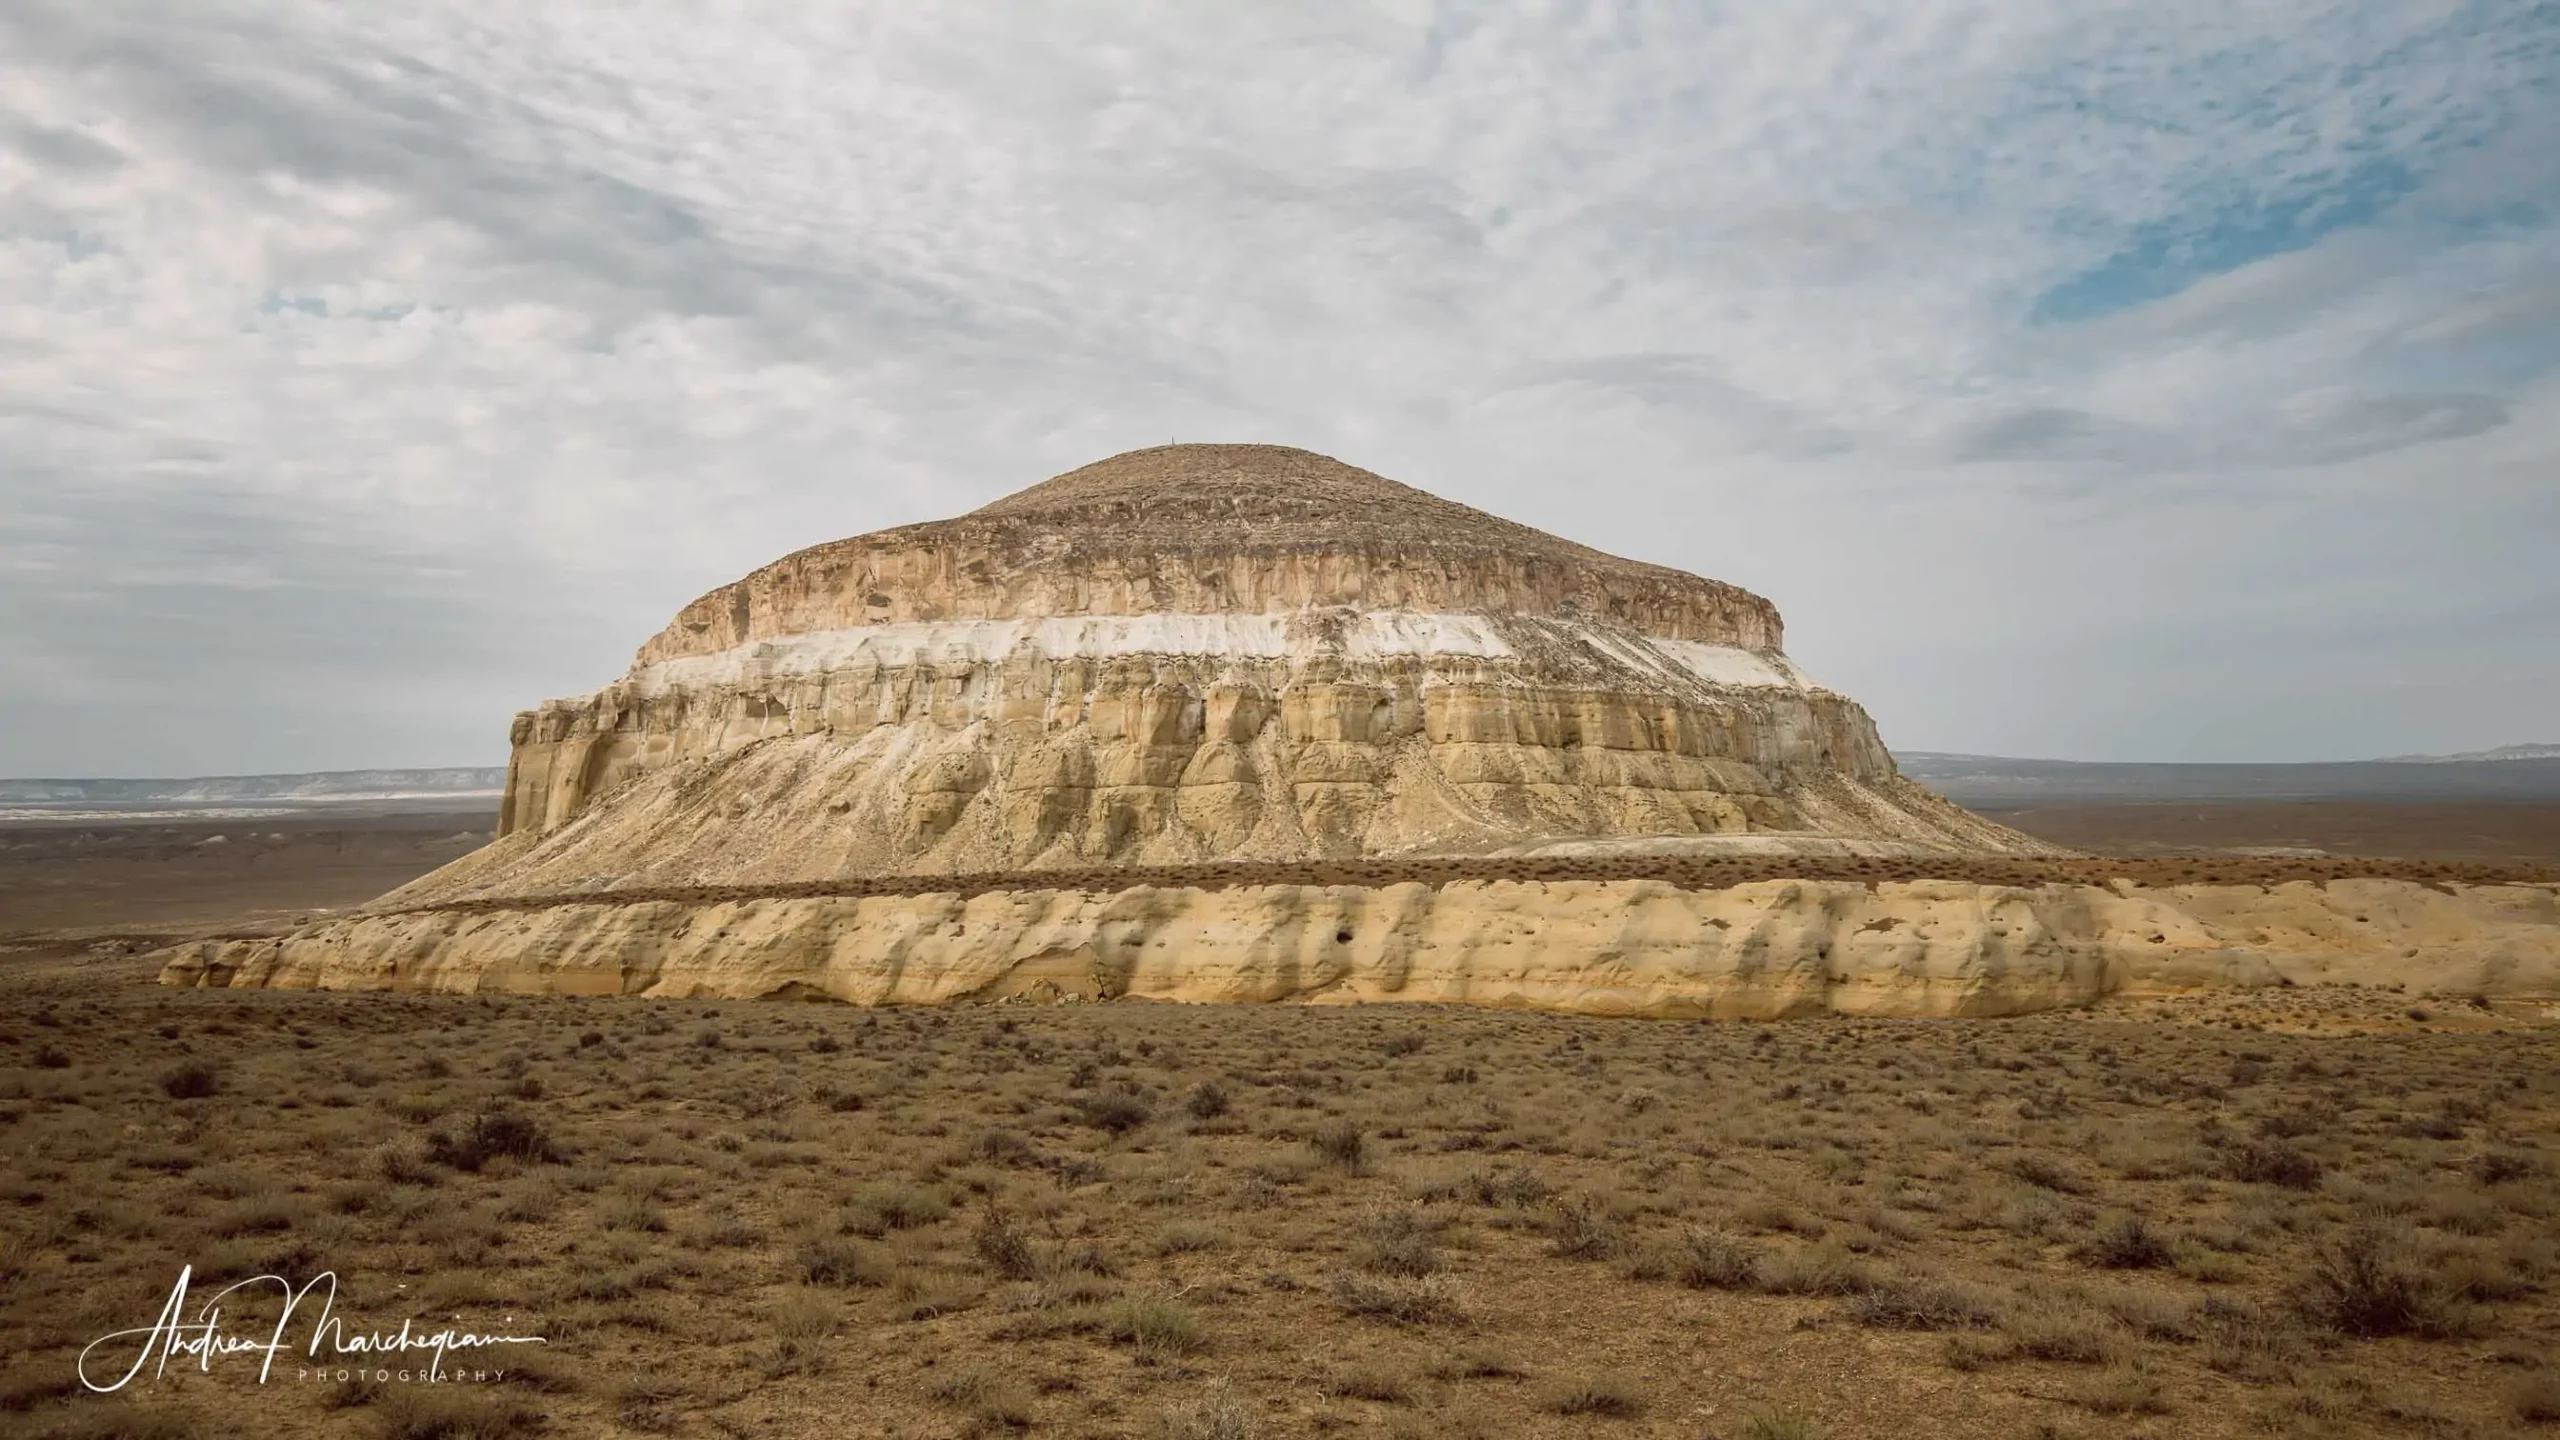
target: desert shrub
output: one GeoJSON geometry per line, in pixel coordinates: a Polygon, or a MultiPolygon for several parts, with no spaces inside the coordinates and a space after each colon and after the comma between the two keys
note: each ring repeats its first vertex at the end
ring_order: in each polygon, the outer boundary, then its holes
{"type": "Polygon", "coordinates": [[[2079,1305],[2053,1295],[2042,1295],[2005,1309],[1997,1321],[2015,1353],[2026,1358],[2076,1364],[2102,1364],[2118,1358],[2122,1349],[2118,1334],[2079,1305]]]}
{"type": "Polygon", "coordinates": [[[1164,1256],[1224,1249],[1228,1242],[1227,1234],[1215,1226],[1199,1222],[1178,1222],[1168,1226],[1160,1234],[1154,1247],[1157,1255],[1164,1256]]]}
{"type": "Polygon", "coordinates": [[[656,1234],[667,1232],[668,1224],[663,1208],[645,1196],[622,1195],[614,1197],[598,1208],[597,1223],[602,1229],[656,1234]]]}
{"type": "Polygon", "coordinates": [[[1146,1124],[1152,1117],[1152,1108],[1142,1095],[1128,1089],[1113,1089],[1094,1093],[1081,1098],[1078,1103],[1079,1116],[1085,1124],[1114,1135],[1121,1135],[1146,1124]]]}
{"type": "Polygon", "coordinates": [[[1320,1125],[1310,1137],[1309,1142],[1316,1154],[1325,1161],[1353,1174],[1362,1173],[1367,1161],[1367,1137],[1359,1125],[1347,1118],[1337,1118],[1320,1125]]]}
{"type": "Polygon", "coordinates": [[[1926,1331],[1974,1328],[1992,1324],[1997,1312],[1987,1295],[1978,1288],[1932,1277],[1895,1276],[1880,1281],[1852,1301],[1849,1314],[1857,1323],[1871,1328],[1912,1331],[1926,1331]]]}
{"type": "Polygon", "coordinates": [[[442,1177],[418,1151],[403,1143],[395,1143],[383,1147],[375,1153],[376,1166],[383,1179],[393,1184],[426,1186],[436,1184],[442,1177]]]}
{"type": "Polygon", "coordinates": [[[2532,1156],[2510,1151],[2489,1151],[2475,1157],[2468,1168],[2474,1179],[2483,1185],[2497,1185],[2533,1177],[2540,1169],[2532,1156]]]}
{"type": "Polygon", "coordinates": [[[2072,1250],[2073,1256],[2084,1263],[2108,1269],[2150,1269],[2167,1267],[2175,1263],[2175,1250],[2168,1237],[2139,1216],[2125,1214],[2107,1221],[2072,1250]]]}
{"type": "Polygon", "coordinates": [[[1336,1304],[1349,1314],[1405,1325],[1419,1325],[1450,1322],[1461,1318],[1462,1310],[1445,1275],[1413,1277],[1390,1275],[1369,1275],[1347,1272],[1335,1276],[1331,1290],[1336,1304]]]}
{"type": "Polygon", "coordinates": [[[563,1158],[543,1125],[529,1117],[502,1110],[480,1111],[459,1135],[436,1134],[429,1139],[427,1159],[466,1172],[478,1172],[492,1159],[503,1157],[527,1163],[560,1163],[563,1158]]]}
{"type": "Polygon", "coordinates": [[[1414,1399],[1412,1388],[1400,1375],[1382,1367],[1371,1366],[1352,1369],[1334,1377],[1328,1387],[1332,1394],[1373,1401],[1385,1404],[1408,1404],[1414,1399]]]}
{"type": "Polygon", "coordinates": [[[1462,1183],[1467,1197],[1479,1205],[1492,1206],[1523,1207],[1538,1204],[1549,1198],[1553,1190],[1544,1179],[1535,1172],[1518,1165],[1508,1165],[1490,1172],[1471,1170],[1462,1183]]]}
{"type": "Polygon", "coordinates": [[[1957,1331],[1946,1336],[1942,1361],[1947,1367],[1960,1373],[1973,1373],[1993,1364],[2013,1358],[2017,1353],[2014,1345],[2004,1337],[1985,1336],[1972,1331],[1957,1331]]]}
{"type": "Polygon", "coordinates": [[[1029,1280],[1037,1277],[1040,1268],[1035,1247],[1006,1208],[990,1202],[982,1211],[973,1233],[973,1244],[980,1261],[998,1277],[1011,1280],[1029,1280]]]}
{"type": "Polygon", "coordinates": [[[1602,1376],[1567,1382],[1552,1390],[1543,1400],[1543,1408],[1560,1415],[1632,1419],[1642,1414],[1645,1407],[1643,1396],[1632,1384],[1616,1377],[1602,1376]]]}
{"type": "Polygon", "coordinates": [[[2437,1276],[2409,1262],[2400,1240],[2377,1226],[2361,1224],[2320,1254],[2298,1292],[2302,1310],[2312,1322],[2339,1333],[2363,1339],[2413,1334],[2438,1338],[2451,1332],[2453,1317],[2449,1300],[2437,1276]]]}
{"type": "MultiPolygon", "coordinates": [[[[767,1236],[762,1229],[734,1214],[724,1212],[713,1215],[700,1230],[694,1232],[699,1243],[720,1248],[751,1249],[763,1244],[767,1236]]],[[[546,1219],[546,1212],[541,1207],[528,1207],[527,1211],[513,1214],[502,1213],[501,1218],[524,1219],[546,1219]]]]}
{"type": "Polygon", "coordinates": [[[968,1152],[971,1158],[987,1163],[1014,1166],[1028,1165],[1036,1162],[1036,1153],[1027,1138],[1008,1130],[992,1129],[981,1133],[970,1146],[968,1152]]]}
{"type": "Polygon", "coordinates": [[[803,1239],[794,1249],[790,1269],[805,1283],[837,1287],[878,1286],[887,1283],[889,1270],[869,1249],[849,1237],[820,1233],[803,1239]]]}
{"type": "Polygon", "coordinates": [[[2250,1302],[2214,1294],[2197,1305],[2192,1313],[2192,1325],[2202,1343],[2204,1363],[2212,1371],[2251,1381],[2278,1378],[2295,1348],[2283,1322],[2250,1302]]]}
{"type": "Polygon", "coordinates": [[[1204,1121],[1216,1119],[1227,1114],[1232,1104],[1227,1091],[1215,1081],[1204,1081],[1190,1090],[1184,1102],[1186,1111],[1193,1119],[1204,1121]]]}
{"type": "Polygon", "coordinates": [[[1365,1220],[1353,1255],[1362,1269],[1381,1274],[1415,1277],[1436,1273],[1441,1267],[1434,1232],[1422,1217],[1410,1211],[1390,1211],[1365,1220]]]}
{"type": "Polygon", "coordinates": [[[1000,1426],[1019,1429],[1029,1427],[1035,1419],[1032,1397],[1022,1382],[987,1366],[972,1366],[944,1376],[929,1386],[928,1394],[934,1399],[965,1411],[981,1428],[1000,1426]]]}
{"type": "Polygon", "coordinates": [[[2287,1140],[2319,1134],[2333,1123],[2336,1117],[2333,1107],[2315,1103],[2298,1105],[2258,1117],[2253,1128],[2261,1139],[2287,1140]]]}
{"type": "Polygon", "coordinates": [[[1146,1355],[1189,1355],[1202,1349],[1206,1342],[1205,1328],[1189,1308],[1173,1300],[1148,1297],[1119,1300],[1103,1308],[1100,1318],[1102,1333],[1114,1342],[1130,1344],[1146,1355]]]}
{"type": "Polygon", "coordinates": [[[766,1313],[764,1327],[771,1341],[755,1358],[760,1370],[769,1379],[818,1372],[826,1367],[830,1349],[825,1343],[842,1328],[842,1313],[831,1300],[819,1292],[803,1291],[785,1294],[766,1313]]]}
{"type": "Polygon", "coordinates": [[[161,1076],[159,1083],[164,1093],[172,1099],[195,1099],[212,1097],[220,1090],[219,1072],[212,1066],[202,1062],[188,1062],[171,1069],[161,1076]]]}
{"type": "Polygon", "coordinates": [[[538,1432],[544,1425],[543,1411],[523,1396],[452,1386],[396,1388],[375,1407],[385,1440],[501,1440],[538,1432]]]}
{"type": "Polygon", "coordinates": [[[2161,1415],[2170,1409],[2161,1380],[2155,1375],[2132,1364],[2115,1364],[2066,1385],[2064,1396],[2069,1402],[2103,1416],[2161,1415]]]}
{"type": "Polygon", "coordinates": [[[2089,1183],[2056,1159],[2040,1153],[2030,1152],[2014,1157],[2008,1168],[2013,1175],[2031,1185],[2059,1193],[2076,1195],[2088,1193],[2089,1183]]]}
{"type": "Polygon", "coordinates": [[[1875,1284],[1868,1270],[1836,1242],[1827,1242],[1780,1251],[1763,1263],[1759,1277],[1759,1289],[1772,1294],[1846,1296],[1861,1294],[1875,1284]]]}
{"type": "Polygon", "coordinates": [[[1623,1225],[1589,1194],[1577,1192],[1554,1203],[1546,1223],[1553,1254],[1563,1259],[1606,1260],[1624,1253],[1629,1242],[1623,1225]]]}
{"type": "Polygon", "coordinates": [[[2180,1297],[2148,1288],[2126,1288],[2107,1291],[2097,1297],[2099,1308],[2129,1329],[2147,1339],[2183,1343],[2197,1338],[2197,1307],[2180,1297]]]}
{"type": "Polygon", "coordinates": [[[2271,1140],[2244,1140],[2225,1147],[2221,1156],[2221,1170],[2226,1178],[2245,1183],[2266,1184],[2297,1190],[2317,1189],[2326,1170],[2318,1158],[2294,1146],[2271,1140]]]}
{"type": "Polygon", "coordinates": [[[1054,1268],[1060,1273],[1089,1275],[1104,1278],[1118,1278],[1122,1273],[1122,1267],[1106,1252],[1090,1241],[1062,1246],[1054,1256],[1054,1268]]]}
{"type": "Polygon", "coordinates": [[[940,1187],[893,1181],[866,1186],[848,1205],[843,1222],[849,1231],[875,1238],[887,1232],[912,1229],[944,1220],[951,1211],[951,1195],[940,1187]]]}
{"type": "Polygon", "coordinates": [[[1252,1413],[1234,1394],[1229,1381],[1222,1378],[1211,1382],[1205,1393],[1197,1399],[1173,1404],[1160,1413],[1151,1431],[1152,1440],[1254,1440],[1259,1431],[1252,1413]]]}
{"type": "Polygon", "coordinates": [[[1757,1286],[1761,1256],[1760,1249],[1746,1240],[1721,1231],[1693,1228],[1684,1234],[1671,1261],[1668,1274],[1679,1283],[1690,1288],[1740,1290],[1757,1286]]]}

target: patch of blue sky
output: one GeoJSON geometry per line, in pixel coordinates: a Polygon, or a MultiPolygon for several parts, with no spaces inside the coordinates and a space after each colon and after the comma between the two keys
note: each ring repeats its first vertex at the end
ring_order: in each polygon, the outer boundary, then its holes
{"type": "Polygon", "coordinates": [[[277,315],[295,313],[322,319],[356,319],[379,322],[397,322],[419,308],[416,304],[407,302],[384,305],[340,308],[333,306],[324,296],[270,292],[257,308],[261,313],[277,315]]]}
{"type": "Polygon", "coordinates": [[[2131,46],[2092,64],[2059,69],[2030,86],[2006,122],[2045,135],[2085,133],[2098,140],[2088,148],[2122,165],[2121,183],[2082,193],[2057,210],[2054,230],[2095,250],[2094,260],[2046,288],[2028,307],[2032,324],[2065,324],[2097,318],[2171,296],[2207,278],[2317,244],[2334,233],[2383,221],[2413,196],[2456,241],[2489,229],[2549,223],[2545,198],[2511,189],[2495,196],[2419,195],[2451,168],[2552,123],[2560,87],[2560,4],[2457,3],[2410,33],[2361,57],[2321,63],[2316,48],[2280,45],[2263,37],[2202,56],[2131,46]],[[2138,212],[2147,198],[2160,213],[2138,212]]]}
{"type": "Polygon", "coordinates": [[[2197,282],[2272,256],[2308,248],[2334,232],[2374,222],[2418,188],[2419,176],[2395,159],[2373,159],[2352,167],[2332,185],[2285,194],[2238,198],[2136,226],[2123,244],[2098,263],[2045,290],[2032,304],[2029,319],[2038,324],[2069,323],[2093,319],[2179,293],[2197,282]]]}

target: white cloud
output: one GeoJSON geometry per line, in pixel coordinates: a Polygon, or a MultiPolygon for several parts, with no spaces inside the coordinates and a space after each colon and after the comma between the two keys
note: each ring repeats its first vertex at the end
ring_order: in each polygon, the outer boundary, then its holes
{"type": "MultiPolygon", "coordinates": [[[[1527,519],[1769,590],[1835,682],[1931,727],[1896,741],[1979,748],[2013,721],[1892,662],[1959,619],[1998,654],[2084,603],[1979,604],[1948,574],[2018,564],[2092,513],[2167,545],[2200,515],[2249,526],[2268,495],[2380,487],[2361,524],[2405,528],[2447,481],[2441,461],[2546,432],[2560,246],[2551,205],[2560,18],[2497,4],[1621,6],[676,5],[152,7],[40,0],[0,12],[0,632],[9,675],[45,672],[76,650],[122,694],[222,699],[194,739],[53,685],[0,696],[0,771],[279,767],[485,757],[515,705],[598,682],[682,600],[790,547],[957,509],[1112,450],[1179,437],[1302,442],[1527,519]],[[403,636],[315,666],[237,635],[286,623],[295,596],[309,622],[403,636]],[[1880,512],[1939,551],[1923,575],[1837,565],[1880,512]],[[192,594],[183,624],[113,598],[137,566],[192,594]],[[261,738],[278,704],[316,717],[289,745],[261,738]],[[408,721],[366,709],[396,689],[408,721]]],[[[2550,660],[2459,714],[2339,710],[2344,675],[2301,680],[2304,752],[2496,744],[2548,713],[2550,660]]],[[[2492,629],[2560,620],[2492,584],[2525,554],[2503,460],[2457,472],[2509,518],[2394,578],[2492,629]]],[[[2138,750],[2139,718],[2079,711],[2043,702],[2012,748],[2138,750]]],[[[2248,635],[2145,659],[2171,677],[2229,673],[2248,635]]],[[[2388,591],[2350,596],[2332,639],[2404,604],[2388,591]]],[[[2317,555],[2259,531],[2281,572],[2316,574],[2317,555]]],[[[2265,601],[2238,578],[2196,575],[2228,607],[2265,601]]]]}

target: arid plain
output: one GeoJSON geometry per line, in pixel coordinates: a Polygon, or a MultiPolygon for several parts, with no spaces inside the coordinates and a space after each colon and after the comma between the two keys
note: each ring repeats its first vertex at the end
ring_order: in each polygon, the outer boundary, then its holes
{"type": "MultiPolygon", "coordinates": [[[[1122,1435],[2086,1436],[2535,1434],[2560,1417],[2560,1029],[2544,1008],[2373,988],[2265,988],[1996,1020],[1658,1021],[1429,1006],[986,1005],[878,1011],[820,1005],[163,989],[151,951],[185,935],[261,932],[368,896],[449,859],[488,819],[445,811],[329,819],[24,825],[7,832],[0,1106],[0,1425],[26,1435],[1122,1435]],[[335,1271],[349,1324],[543,1335],[465,1383],[296,1379],[292,1354],[262,1386],[251,1355],[100,1396],[81,1391],[74,1361],[100,1334],[150,1325],[182,1266],[206,1282],[335,1271]]],[[[2548,874],[2527,838],[2501,857],[2428,858],[2450,820],[2406,809],[2412,872],[2548,874]]],[[[2191,809],[2174,832],[2118,844],[2235,874],[2314,862],[2199,854],[2191,809]]],[[[2266,844],[2238,809],[2226,845],[2266,844]]],[[[274,1309],[245,1295],[228,1329],[274,1309]]]]}

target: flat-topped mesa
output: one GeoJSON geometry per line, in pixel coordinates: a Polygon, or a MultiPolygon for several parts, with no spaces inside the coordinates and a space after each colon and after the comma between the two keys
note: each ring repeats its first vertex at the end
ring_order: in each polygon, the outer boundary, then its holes
{"type": "Polygon", "coordinates": [[[1806,679],[1783,655],[1775,607],[1732,585],[1603,554],[1301,450],[1192,444],[1130,452],[953,518],[806,549],[690,604],[613,685],[518,716],[498,843],[387,898],[391,903],[656,885],[755,885],[855,877],[1584,847],[2050,851],[1901,778],[1863,709],[1806,679]]]}
{"type": "Polygon", "coordinates": [[[903,622],[1161,614],[1267,614],[1330,607],[1602,620],[1648,635],[1762,651],[1781,647],[1781,621],[1771,602],[1730,584],[1607,555],[1308,451],[1264,445],[1176,445],[1120,454],[1017,493],[955,519],[907,526],[803,549],[691,603],[638,653],[639,664],[716,653],[752,640],[903,622]]]}

